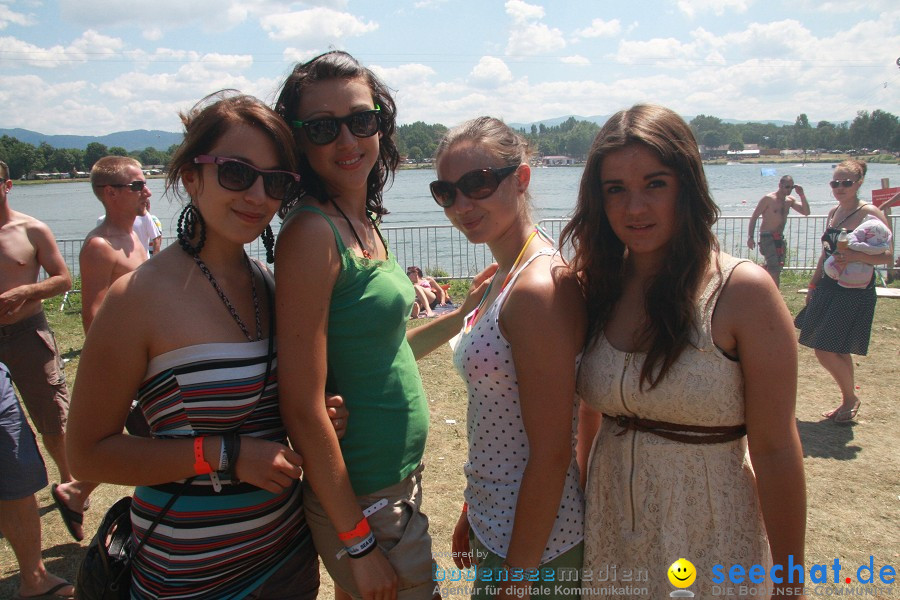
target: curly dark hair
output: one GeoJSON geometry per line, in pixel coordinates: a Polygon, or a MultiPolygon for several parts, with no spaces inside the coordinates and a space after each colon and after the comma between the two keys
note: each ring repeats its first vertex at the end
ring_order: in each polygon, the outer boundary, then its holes
{"type": "MultiPolygon", "coordinates": [[[[396,127],[396,105],[386,85],[369,69],[363,66],[350,54],[335,50],[320,55],[304,63],[298,63],[283,84],[275,105],[276,112],[288,123],[298,118],[298,112],[304,90],[315,82],[336,79],[362,79],[371,90],[373,102],[381,108],[378,117],[381,136],[378,160],[367,178],[367,189],[366,208],[379,218],[389,212],[383,207],[383,191],[388,182],[392,181],[401,156],[393,138],[396,127]]],[[[300,171],[302,192],[325,204],[330,197],[322,180],[310,165],[304,154],[300,152],[300,171]]],[[[283,202],[279,215],[284,217],[297,200],[283,202]]],[[[292,132],[299,152],[299,136],[304,134],[296,127],[292,132]]]]}
{"type": "Polygon", "coordinates": [[[633,144],[642,144],[656,153],[661,162],[678,174],[680,189],[675,212],[677,221],[664,263],[649,285],[644,300],[647,321],[639,339],[650,348],[641,373],[641,386],[648,382],[651,389],[661,381],[686,347],[691,344],[696,327],[695,306],[697,291],[709,267],[711,253],[718,250],[718,243],[711,229],[720,214],[708,188],[697,143],[687,123],[672,110],[659,106],[640,104],[614,114],[600,130],[592,144],[582,178],[575,214],[561,234],[560,245],[571,244],[574,251],[571,266],[578,274],[587,303],[589,319],[588,339],[595,343],[624,289],[626,249],[611,227],[605,210],[601,175],[604,157],[610,153],[633,144]]]}

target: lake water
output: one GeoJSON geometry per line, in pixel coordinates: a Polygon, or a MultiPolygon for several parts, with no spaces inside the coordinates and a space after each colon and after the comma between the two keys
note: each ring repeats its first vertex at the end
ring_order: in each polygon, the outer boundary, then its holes
{"type": "MultiPolygon", "coordinates": [[[[814,215],[824,215],[835,203],[828,184],[833,166],[825,163],[785,164],[767,165],[710,165],[705,168],[714,199],[725,216],[749,216],[762,195],[776,190],[779,178],[786,174],[792,175],[796,183],[803,186],[814,215]],[[776,176],[761,175],[762,169],[774,169],[776,176]]],[[[14,186],[10,195],[10,204],[13,208],[40,219],[49,225],[58,239],[82,239],[103,212],[102,207],[92,192],[89,182],[79,181],[51,184],[14,186]]],[[[393,185],[385,194],[385,205],[391,212],[384,220],[385,226],[445,225],[446,221],[442,211],[431,198],[427,185],[436,177],[431,169],[398,171],[393,185]]],[[[583,169],[579,167],[533,168],[531,188],[537,219],[568,217],[573,210],[583,169]]],[[[174,236],[180,204],[165,197],[163,179],[152,179],[147,182],[151,193],[151,212],[161,219],[167,237],[174,236]]],[[[890,178],[893,186],[900,186],[900,164],[871,164],[860,195],[864,200],[871,201],[871,191],[881,187],[881,178],[890,178]]]]}

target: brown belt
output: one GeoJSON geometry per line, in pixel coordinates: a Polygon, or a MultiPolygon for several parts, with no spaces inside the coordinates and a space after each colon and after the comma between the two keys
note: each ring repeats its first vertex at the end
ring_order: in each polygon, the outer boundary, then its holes
{"type": "Polygon", "coordinates": [[[629,429],[653,434],[674,441],[692,444],[710,444],[730,442],[741,438],[746,435],[746,425],[726,426],[705,426],[680,424],[644,419],[622,415],[614,416],[603,414],[604,418],[613,421],[623,429],[617,435],[622,435],[629,429]]]}

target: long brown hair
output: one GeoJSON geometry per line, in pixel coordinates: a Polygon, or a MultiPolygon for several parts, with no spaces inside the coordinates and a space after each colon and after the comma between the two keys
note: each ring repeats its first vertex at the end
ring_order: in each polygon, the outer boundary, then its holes
{"type": "MultiPolygon", "coordinates": [[[[396,105],[386,85],[371,71],[346,52],[336,50],[322,54],[304,63],[298,63],[282,85],[275,107],[276,112],[288,123],[296,119],[303,93],[308,86],[316,82],[337,79],[353,80],[362,79],[371,91],[373,102],[381,108],[378,114],[379,131],[382,135],[379,144],[379,157],[367,180],[367,191],[366,208],[378,217],[389,213],[383,206],[383,191],[388,182],[392,180],[400,159],[400,155],[393,138],[396,127],[396,105]]],[[[310,165],[305,155],[301,151],[299,167],[301,186],[305,193],[323,203],[327,202],[330,196],[323,181],[310,165]]],[[[296,201],[289,201],[282,204],[279,214],[284,217],[296,201]]],[[[299,136],[304,134],[296,127],[293,131],[297,148],[300,149],[299,136]]]]}
{"type": "Polygon", "coordinates": [[[641,374],[641,386],[648,382],[651,389],[657,385],[691,341],[696,326],[695,307],[697,290],[708,268],[711,252],[719,248],[711,228],[720,214],[708,188],[697,143],[687,123],[672,110],[659,106],[640,104],[614,114],[601,129],[592,144],[582,178],[575,214],[561,234],[560,245],[570,244],[575,252],[570,266],[578,273],[588,307],[588,339],[594,343],[606,324],[624,289],[626,248],[613,231],[604,208],[601,180],[603,161],[608,154],[631,144],[642,144],[656,153],[662,163],[677,172],[681,190],[677,200],[675,234],[670,242],[665,261],[648,286],[643,300],[647,321],[639,339],[650,347],[641,374]]]}

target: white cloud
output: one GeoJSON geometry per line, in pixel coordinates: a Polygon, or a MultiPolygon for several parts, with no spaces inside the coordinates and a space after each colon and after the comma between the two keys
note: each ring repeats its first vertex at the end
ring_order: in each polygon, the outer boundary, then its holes
{"type": "Polygon", "coordinates": [[[526,3],[521,0],[509,0],[504,4],[506,12],[511,18],[512,22],[505,52],[509,56],[514,57],[531,56],[550,53],[565,47],[566,43],[562,33],[559,29],[550,27],[538,21],[545,15],[543,7],[526,3]]]}
{"type": "Polygon", "coordinates": [[[283,50],[282,56],[289,63],[305,62],[325,52],[327,50],[313,48],[311,49],[304,49],[292,47],[288,47],[283,50]]]}
{"type": "Polygon", "coordinates": [[[685,14],[689,17],[693,17],[698,13],[705,13],[712,12],[717,16],[722,16],[726,11],[730,10],[737,13],[745,13],[753,2],[753,0],[678,0],[677,7],[685,14]]]}
{"type": "Polygon", "coordinates": [[[64,65],[105,59],[120,56],[124,45],[120,39],[101,35],[92,30],[88,30],[66,47],[58,45],[48,48],[43,48],[15,38],[9,37],[0,38],[0,46],[4,51],[0,56],[0,65],[22,67],[28,66],[49,69],[56,68],[64,65]]]}
{"type": "Polygon", "coordinates": [[[549,27],[542,23],[518,26],[511,33],[506,48],[506,54],[510,56],[531,56],[552,53],[565,47],[566,43],[562,33],[559,29],[549,27]]]}
{"type": "Polygon", "coordinates": [[[307,45],[322,45],[350,37],[357,37],[378,29],[378,24],[372,21],[365,22],[352,14],[323,7],[319,7],[306,10],[287,13],[265,15],[260,20],[260,24],[272,40],[280,41],[301,41],[307,45]]]}
{"type": "Polygon", "coordinates": [[[36,20],[33,16],[17,12],[13,10],[8,6],[4,4],[0,4],[0,30],[5,29],[9,23],[21,26],[30,26],[35,24],[36,20]]]}
{"type": "Polygon", "coordinates": [[[621,33],[622,29],[620,21],[616,19],[605,21],[602,19],[594,18],[589,27],[575,31],[575,36],[582,38],[590,38],[613,37],[621,33]]]}
{"type": "Polygon", "coordinates": [[[411,63],[395,67],[386,68],[378,65],[372,65],[369,67],[385,84],[394,89],[401,89],[419,85],[426,84],[436,75],[434,69],[426,65],[415,63],[411,63]]]}
{"type": "Polygon", "coordinates": [[[507,14],[511,16],[515,22],[529,21],[542,19],[545,14],[544,8],[540,6],[529,4],[521,0],[508,0],[504,6],[507,14]]]}
{"type": "Polygon", "coordinates": [[[571,55],[573,56],[562,57],[560,60],[562,63],[580,66],[588,66],[591,64],[589,59],[583,56],[579,55],[571,55]]]}
{"type": "Polygon", "coordinates": [[[512,73],[508,67],[501,59],[490,56],[483,56],[469,74],[469,80],[474,87],[492,89],[512,81],[513,77],[512,73]]]}

